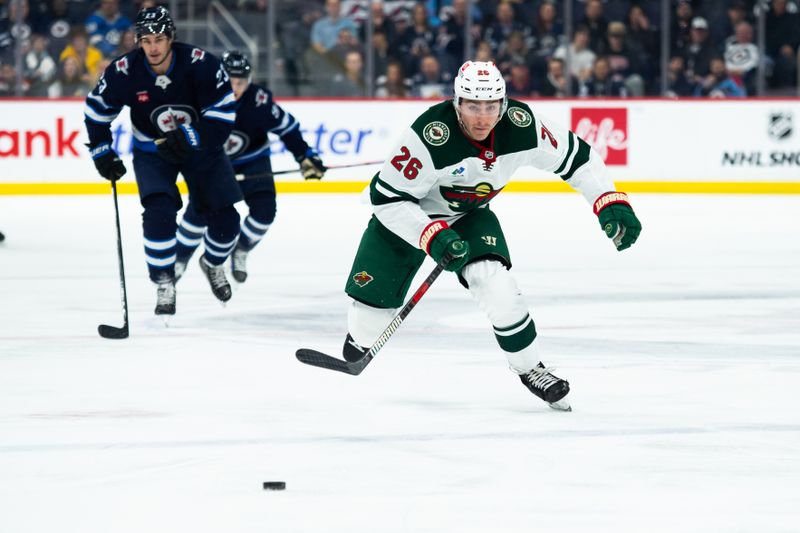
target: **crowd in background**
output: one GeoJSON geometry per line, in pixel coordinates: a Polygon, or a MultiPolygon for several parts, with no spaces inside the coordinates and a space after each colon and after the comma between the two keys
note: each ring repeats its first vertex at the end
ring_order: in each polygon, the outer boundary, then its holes
{"type": "MultiPolygon", "coordinates": [[[[372,88],[376,97],[446,97],[452,94],[452,76],[464,59],[465,35],[471,40],[474,60],[493,60],[505,76],[511,97],[610,96],[662,96],[660,1],[612,0],[574,0],[571,40],[564,36],[563,3],[550,0],[474,0],[470,11],[467,0],[310,0],[278,2],[279,15],[277,26],[278,71],[291,93],[324,96],[366,96],[372,88]],[[372,68],[367,70],[367,53],[372,68]]],[[[739,97],[756,94],[756,76],[759,64],[764,66],[768,91],[773,94],[797,92],[800,19],[797,0],[770,0],[766,21],[764,53],[756,46],[755,0],[683,0],[670,2],[667,96],[706,96],[739,97]]],[[[0,0],[0,95],[13,95],[17,76],[13,52],[16,43],[23,47],[22,76],[25,96],[85,96],[112,59],[136,47],[132,21],[143,2],[111,0],[0,0]],[[22,24],[15,25],[18,5],[22,10],[22,24]]],[[[222,3],[238,12],[265,10],[269,0],[227,0],[222,3]]]]}

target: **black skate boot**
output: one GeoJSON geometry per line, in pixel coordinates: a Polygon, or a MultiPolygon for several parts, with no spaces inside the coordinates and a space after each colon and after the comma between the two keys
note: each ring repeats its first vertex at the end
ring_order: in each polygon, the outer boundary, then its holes
{"type": "Polygon", "coordinates": [[[519,376],[523,384],[535,395],[546,402],[554,409],[566,411],[571,411],[571,407],[566,397],[570,390],[568,382],[551,374],[547,368],[546,369],[540,361],[537,366],[528,372],[519,376]]]}
{"type": "Polygon", "coordinates": [[[246,268],[246,261],[249,251],[237,246],[234,250],[231,256],[231,268],[234,279],[239,283],[243,283],[246,281],[248,274],[246,268]]]}
{"type": "Polygon", "coordinates": [[[342,351],[344,357],[347,362],[354,362],[360,360],[369,352],[369,348],[365,348],[356,343],[350,334],[348,332],[342,351]]]}
{"type": "Polygon", "coordinates": [[[222,265],[216,266],[209,264],[202,255],[199,261],[201,269],[206,276],[210,284],[213,294],[222,302],[226,302],[231,299],[232,294],[231,287],[225,275],[224,270],[222,265]]]}
{"type": "Polygon", "coordinates": [[[157,303],[154,311],[155,315],[175,315],[176,311],[176,293],[174,280],[170,279],[164,279],[166,280],[159,281],[157,291],[157,303]]]}

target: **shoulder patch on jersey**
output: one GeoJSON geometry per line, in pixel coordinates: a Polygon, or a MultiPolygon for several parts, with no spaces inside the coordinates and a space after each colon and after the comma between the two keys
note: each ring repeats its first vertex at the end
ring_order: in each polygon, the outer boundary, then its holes
{"type": "Polygon", "coordinates": [[[255,96],[256,107],[267,104],[268,100],[269,100],[268,95],[263,89],[258,89],[255,96]]]}
{"type": "Polygon", "coordinates": [[[532,118],[529,112],[519,107],[514,107],[510,107],[507,111],[507,115],[511,122],[517,126],[522,127],[526,127],[532,124],[532,118]]]}
{"type": "Polygon", "coordinates": [[[123,57],[115,62],[115,67],[117,72],[120,72],[125,75],[128,75],[128,70],[129,66],[127,57],[123,57]]]}
{"type": "Polygon", "coordinates": [[[423,137],[425,141],[434,146],[440,146],[447,142],[450,136],[450,131],[448,126],[444,123],[440,121],[433,121],[426,125],[423,130],[423,137]]]}
{"type": "Polygon", "coordinates": [[[191,52],[191,62],[192,64],[205,59],[206,52],[203,50],[199,48],[193,48],[191,52]]]}

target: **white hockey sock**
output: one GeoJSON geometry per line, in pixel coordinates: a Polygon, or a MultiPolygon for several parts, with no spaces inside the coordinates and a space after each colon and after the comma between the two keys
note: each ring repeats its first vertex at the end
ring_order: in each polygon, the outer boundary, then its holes
{"type": "Polygon", "coordinates": [[[348,310],[348,331],[353,338],[360,346],[368,348],[373,344],[393,319],[396,313],[396,309],[385,309],[375,308],[354,300],[351,304],[348,310]]]}

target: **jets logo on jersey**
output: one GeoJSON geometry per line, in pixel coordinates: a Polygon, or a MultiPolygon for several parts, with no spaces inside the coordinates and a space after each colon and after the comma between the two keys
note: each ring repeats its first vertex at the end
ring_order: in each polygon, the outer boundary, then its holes
{"type": "Polygon", "coordinates": [[[194,48],[191,53],[191,63],[193,64],[199,61],[203,61],[205,57],[206,52],[203,50],[198,48],[194,48]]]}
{"type": "Polygon", "coordinates": [[[425,141],[434,146],[440,146],[447,142],[450,134],[448,126],[442,122],[438,121],[434,121],[426,125],[423,131],[423,137],[425,141]]]}
{"type": "Polygon", "coordinates": [[[123,57],[116,61],[115,64],[116,71],[121,73],[127,76],[128,74],[128,70],[129,66],[127,57],[123,57]]]}
{"type": "Polygon", "coordinates": [[[372,276],[365,271],[357,272],[353,277],[353,281],[360,287],[364,287],[374,279],[372,276]]]}
{"type": "Polygon", "coordinates": [[[502,188],[496,190],[488,183],[480,183],[474,187],[462,185],[455,185],[448,187],[441,185],[439,189],[442,196],[448,203],[452,210],[458,212],[467,212],[486,204],[500,192],[502,188]]]}
{"type": "MultiPolygon", "coordinates": [[[[268,94],[264,90],[260,89],[256,93],[255,97],[256,107],[267,104],[269,99],[268,94]]],[[[275,113],[273,110],[273,116],[275,113]]]]}
{"type": "Polygon", "coordinates": [[[196,121],[196,116],[195,111],[192,107],[184,105],[165,105],[157,108],[151,113],[151,121],[159,131],[166,132],[174,130],[181,124],[191,124],[196,121]]]}
{"type": "Polygon", "coordinates": [[[250,143],[250,137],[245,133],[238,130],[233,130],[224,145],[225,152],[229,157],[233,158],[242,153],[247,149],[250,143]]]}
{"type": "Polygon", "coordinates": [[[513,124],[520,127],[525,127],[529,126],[532,122],[532,118],[530,114],[525,110],[521,108],[517,107],[510,107],[507,112],[507,115],[513,124]]]}

